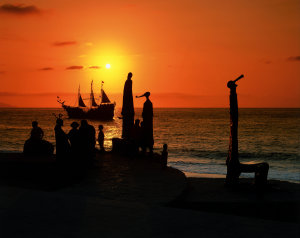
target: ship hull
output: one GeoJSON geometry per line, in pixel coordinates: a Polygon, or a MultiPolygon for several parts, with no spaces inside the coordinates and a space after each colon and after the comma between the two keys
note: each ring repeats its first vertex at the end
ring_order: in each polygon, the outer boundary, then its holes
{"type": "Polygon", "coordinates": [[[115,104],[111,103],[104,103],[106,104],[101,104],[100,106],[88,109],[79,107],[73,107],[65,105],[63,105],[63,109],[67,112],[69,118],[79,119],[83,119],[102,120],[113,120],[114,114],[115,104]]]}

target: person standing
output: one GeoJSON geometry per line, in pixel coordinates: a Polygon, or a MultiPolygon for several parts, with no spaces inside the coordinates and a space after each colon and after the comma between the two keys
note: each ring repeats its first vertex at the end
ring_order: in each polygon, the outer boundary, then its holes
{"type": "Polygon", "coordinates": [[[143,110],[142,114],[143,120],[143,138],[145,149],[149,148],[151,156],[153,153],[153,147],[154,143],[153,134],[153,107],[152,103],[149,98],[150,94],[150,92],[147,92],[140,96],[135,96],[138,98],[145,96],[146,98],[146,100],[143,106],[143,110]]]}
{"type": "Polygon", "coordinates": [[[129,71],[127,79],[124,86],[123,97],[122,113],[121,111],[123,121],[122,130],[122,138],[126,139],[130,139],[130,135],[134,122],[134,108],[132,90],[132,82],[131,77],[132,79],[132,73],[130,72],[129,71]]]}
{"type": "Polygon", "coordinates": [[[66,161],[68,158],[70,150],[70,144],[69,144],[67,135],[65,133],[62,129],[63,124],[63,120],[59,118],[56,121],[56,125],[54,129],[55,130],[56,148],[56,158],[60,161],[66,161]]]}
{"type": "Polygon", "coordinates": [[[88,124],[87,120],[83,119],[85,120],[81,120],[81,125],[79,129],[80,143],[80,152],[82,157],[87,158],[88,158],[89,162],[94,157],[95,153],[95,145],[96,141],[95,136],[95,129],[92,125],[88,124]]]}
{"type": "Polygon", "coordinates": [[[80,142],[79,131],[77,128],[79,127],[79,124],[76,122],[72,122],[71,125],[72,129],[69,131],[68,136],[71,146],[71,150],[72,154],[77,156],[79,151],[80,142]]]}
{"type": "Polygon", "coordinates": [[[162,168],[165,169],[167,168],[168,156],[168,145],[166,144],[163,145],[163,150],[161,156],[161,158],[162,168]]]}
{"type": "Polygon", "coordinates": [[[100,151],[103,152],[105,152],[104,145],[104,138],[103,125],[99,125],[98,141],[100,147],[100,151]]]}

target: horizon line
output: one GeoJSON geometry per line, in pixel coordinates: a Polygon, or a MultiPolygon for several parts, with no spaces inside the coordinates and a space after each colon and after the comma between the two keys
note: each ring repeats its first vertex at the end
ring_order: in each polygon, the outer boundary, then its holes
{"type": "MultiPolygon", "coordinates": [[[[155,110],[155,108],[164,109],[229,109],[229,107],[154,107],[155,110]]],[[[11,106],[7,107],[3,106],[5,107],[0,107],[0,109],[64,109],[60,107],[17,107],[11,106]]],[[[239,107],[239,109],[300,109],[300,107],[239,107]]],[[[143,107],[135,107],[135,109],[143,109],[143,107]]],[[[118,107],[115,109],[122,109],[122,107],[118,107]]]]}

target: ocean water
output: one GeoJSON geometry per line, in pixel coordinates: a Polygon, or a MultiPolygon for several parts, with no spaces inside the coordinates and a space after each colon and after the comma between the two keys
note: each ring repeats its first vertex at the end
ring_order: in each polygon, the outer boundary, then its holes
{"type": "MultiPolygon", "coordinates": [[[[169,160],[168,164],[185,172],[201,174],[201,173],[226,175],[225,161],[227,156],[229,139],[229,109],[175,109],[154,109],[154,127],[155,151],[160,152],[164,143],[168,143],[169,151],[169,160]]],[[[296,182],[300,182],[300,109],[239,109],[239,153],[241,162],[268,162],[270,166],[269,178],[296,182]]],[[[18,109],[0,109],[0,152],[22,152],[24,142],[29,137],[32,121],[37,120],[44,131],[46,140],[55,143],[54,133],[55,119],[54,114],[65,113],[60,109],[18,109]]],[[[111,149],[111,139],[115,137],[121,137],[121,131],[122,121],[117,118],[120,114],[120,108],[115,111],[115,120],[108,122],[88,121],[97,128],[99,124],[104,124],[105,140],[105,146],[107,150],[111,149]]],[[[64,118],[64,129],[67,133],[70,129],[70,124],[75,120],[64,118]]],[[[136,118],[141,118],[142,109],[136,109],[136,118]]],[[[254,176],[252,175],[243,174],[243,176],[254,176]]]]}

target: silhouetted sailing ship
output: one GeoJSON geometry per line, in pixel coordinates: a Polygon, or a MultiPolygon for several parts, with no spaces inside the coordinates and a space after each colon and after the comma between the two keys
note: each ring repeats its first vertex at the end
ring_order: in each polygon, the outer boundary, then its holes
{"type": "Polygon", "coordinates": [[[115,103],[112,103],[103,89],[103,82],[102,80],[101,91],[101,101],[99,105],[97,103],[94,96],[93,89],[93,80],[91,83],[90,104],[90,108],[87,107],[84,102],[80,93],[80,87],[79,85],[78,94],[78,105],[77,107],[65,105],[65,101],[63,101],[58,97],[57,96],[57,101],[61,104],[63,108],[67,113],[70,119],[71,118],[85,119],[104,120],[112,120],[114,116],[115,103]]]}

